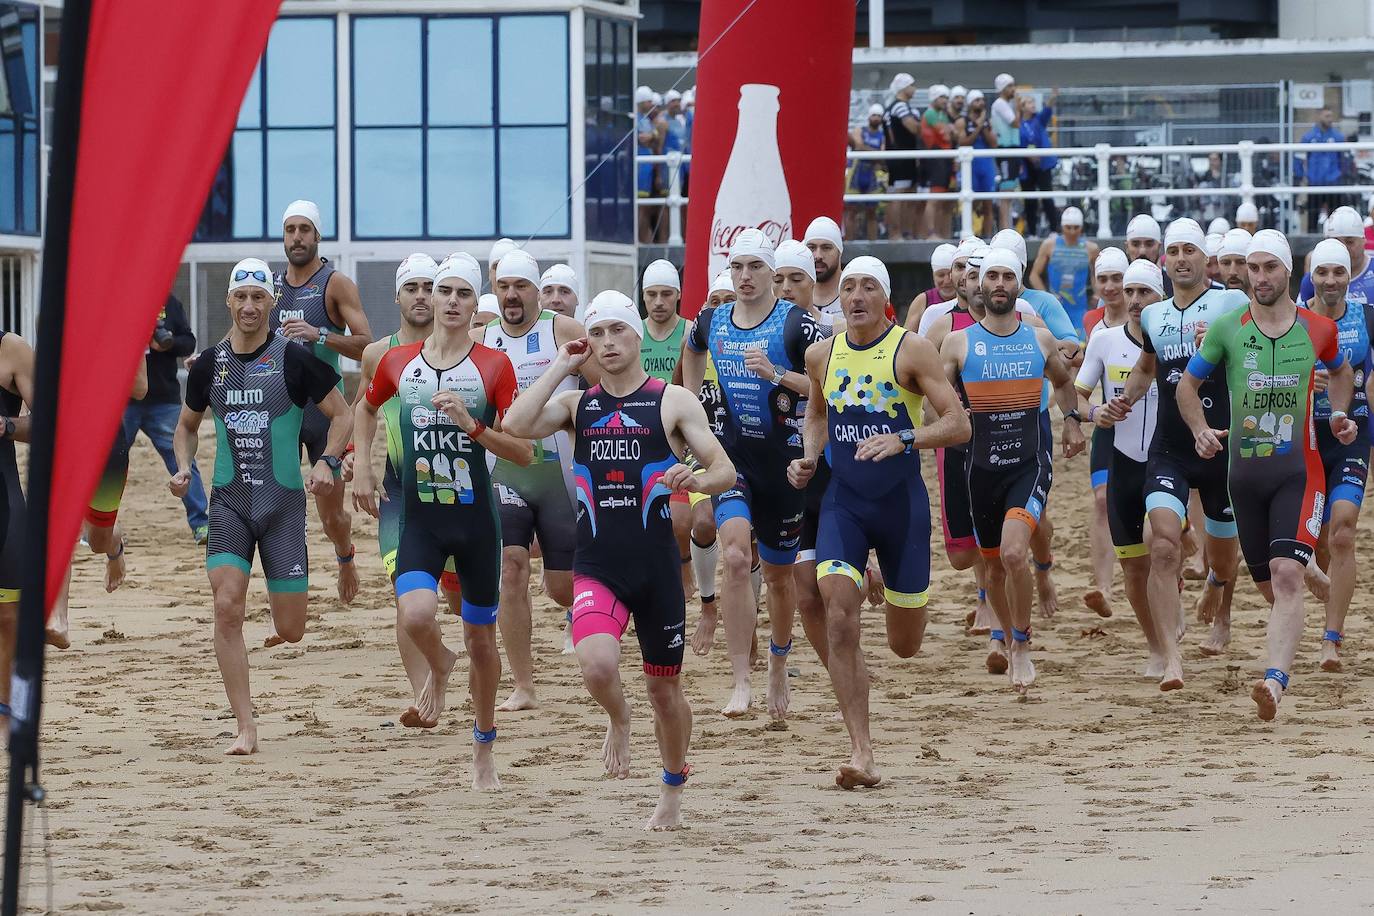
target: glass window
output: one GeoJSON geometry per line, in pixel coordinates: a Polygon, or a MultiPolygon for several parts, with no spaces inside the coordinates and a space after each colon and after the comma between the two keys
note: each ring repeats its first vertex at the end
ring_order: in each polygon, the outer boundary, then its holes
{"type": "Polygon", "coordinates": [[[427,173],[430,177],[427,191],[428,237],[495,237],[495,178],[496,174],[495,135],[493,129],[434,129],[429,132],[427,150],[427,173]]]}
{"type": "Polygon", "coordinates": [[[428,97],[428,124],[447,126],[488,125],[493,124],[492,78],[492,42],[493,24],[490,18],[443,18],[430,20],[427,25],[428,97]]]}
{"type": "Polygon", "coordinates": [[[635,199],[633,181],[632,144],[618,145],[630,127],[629,113],[632,105],[632,29],[629,23],[600,17],[587,17],[585,63],[585,167],[587,176],[585,217],[587,237],[592,240],[630,243],[634,240],[635,199]]]}
{"type": "Polygon", "coordinates": [[[10,234],[39,235],[39,168],[40,92],[38,60],[38,14],[36,6],[0,2],[0,232],[10,234]]]}
{"type": "Polygon", "coordinates": [[[357,130],[353,144],[355,233],[360,237],[414,237],[422,234],[421,216],[422,178],[421,130],[414,128],[357,130]]]}
{"type": "Polygon", "coordinates": [[[368,17],[359,19],[353,28],[353,89],[354,123],[359,126],[409,126],[420,124],[421,88],[420,21],[418,17],[368,17]]]}
{"type": "Polygon", "coordinates": [[[195,237],[196,242],[279,238],[279,214],[292,199],[313,199],[321,209],[323,237],[337,238],[337,222],[335,21],[333,17],[285,17],[274,23],[264,55],[252,75],[225,158],[211,188],[195,237]]]}
{"type": "Polygon", "coordinates": [[[550,235],[565,235],[569,232],[567,203],[568,187],[567,157],[568,133],[566,128],[541,128],[503,128],[500,133],[500,205],[502,234],[511,236],[550,235]]]}
{"type": "Polygon", "coordinates": [[[499,38],[500,66],[499,70],[500,120],[502,124],[565,124],[567,120],[568,98],[567,23],[564,16],[509,16],[501,18],[499,38]]]}

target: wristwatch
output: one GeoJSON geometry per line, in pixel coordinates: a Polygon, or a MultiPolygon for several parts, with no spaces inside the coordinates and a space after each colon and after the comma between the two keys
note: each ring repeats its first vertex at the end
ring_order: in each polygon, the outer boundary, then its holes
{"type": "Polygon", "coordinates": [[[1071,419],[1081,424],[1083,420],[1078,410],[1075,408],[1068,411],[1064,414],[1066,420],[1071,419]]]}
{"type": "Polygon", "coordinates": [[[904,454],[910,454],[914,449],[915,430],[911,429],[898,431],[897,435],[900,441],[904,443],[904,454]]]}
{"type": "Polygon", "coordinates": [[[316,330],[318,330],[318,343],[322,345],[326,343],[330,331],[326,327],[321,327],[316,330]]]}
{"type": "Polygon", "coordinates": [[[772,380],[773,384],[777,385],[781,385],[786,375],[786,370],[779,366],[775,366],[773,371],[772,380]]]}
{"type": "Polygon", "coordinates": [[[340,477],[342,474],[342,463],[340,458],[335,456],[326,454],[322,456],[321,460],[328,466],[335,477],[340,477]]]}

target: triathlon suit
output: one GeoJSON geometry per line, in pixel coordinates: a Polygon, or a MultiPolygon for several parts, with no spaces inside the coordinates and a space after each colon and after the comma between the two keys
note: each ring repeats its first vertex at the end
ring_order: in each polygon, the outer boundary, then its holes
{"type": "MultiPolygon", "coordinates": [[[[969,497],[967,472],[968,444],[936,449],[936,464],[941,497],[942,523],[946,552],[954,552],[972,549],[977,546],[969,497]]],[[[966,330],[977,323],[967,309],[957,305],[947,313],[951,316],[951,332],[966,330]]]]}
{"type": "Polygon", "coordinates": [[[958,379],[971,412],[972,428],[966,471],[973,526],[977,544],[985,557],[998,557],[1004,521],[1020,520],[1034,531],[1044,509],[1052,481],[1051,453],[1040,416],[1044,409],[1045,357],[1034,327],[1021,322],[1011,334],[1002,337],[989,331],[979,322],[965,329],[968,350],[958,379]]]}
{"type": "Polygon", "coordinates": [[[1347,414],[1357,425],[1359,431],[1354,442],[1347,446],[1340,443],[1330,431],[1329,420],[1331,408],[1326,390],[1315,394],[1312,413],[1326,480],[1327,506],[1326,517],[1330,515],[1330,506],[1340,499],[1350,502],[1357,506],[1361,506],[1367,481],[1369,460],[1369,408],[1366,390],[1366,383],[1374,363],[1370,344],[1374,337],[1374,305],[1346,301],[1341,318],[1335,319],[1339,345],[1345,360],[1351,365],[1354,375],[1353,397],[1347,414]]]}
{"type": "Polygon", "coordinates": [[[596,384],[581,395],[575,415],[573,456],[577,507],[577,543],[574,561],[574,600],[571,629],[574,645],[590,634],[605,633],[621,640],[633,617],[646,676],[675,677],[681,672],[684,651],[685,607],[677,547],[668,506],[669,488],[661,482],[665,472],[679,462],[668,440],[661,413],[667,382],[650,377],[631,394],[618,398],[596,384]]]}
{"type": "Polygon", "coordinates": [[[395,568],[396,597],[418,589],[436,590],[447,561],[453,560],[462,591],[461,616],[466,624],[489,625],[496,621],[499,595],[502,543],[485,448],[462,432],[446,414],[433,408],[432,399],[439,390],[459,394],[472,418],[490,426],[514,401],[517,386],[515,372],[505,355],[477,343],[458,364],[441,370],[430,365],[423,354],[423,341],[392,348],[383,357],[366,394],[369,403],[378,408],[394,397],[399,398],[398,427],[401,448],[397,465],[402,491],[402,518],[395,568]]]}
{"type": "Polygon", "coordinates": [[[259,550],[269,593],[306,592],[308,583],[305,501],[299,454],[300,432],[305,405],[325,399],[339,382],[338,373],[299,344],[279,335],[271,335],[263,345],[248,355],[235,352],[226,337],[194,362],[188,376],[185,405],[194,412],[213,411],[217,441],[208,520],[207,569],[232,566],[250,574],[255,548],[259,550]]]}
{"type": "Polygon", "coordinates": [[[843,313],[838,294],[832,301],[823,305],[817,304],[819,311],[830,320],[832,327],[836,319],[843,318],[843,313]]]}
{"type": "MultiPolygon", "coordinates": [[[[919,138],[907,128],[904,119],[909,117],[919,121],[921,116],[906,100],[895,99],[884,112],[884,127],[887,141],[886,148],[890,151],[914,151],[920,148],[919,138]]],[[[918,159],[893,159],[886,162],[889,179],[889,189],[894,190],[912,189],[916,183],[918,168],[918,159]]]]}
{"type": "Polygon", "coordinates": [[[853,345],[844,334],[835,338],[823,377],[829,439],[826,451],[834,472],[821,507],[821,524],[816,548],[817,580],[832,575],[845,576],[862,590],[869,549],[875,549],[886,586],[885,595],[889,605],[916,609],[926,606],[930,577],[930,501],[921,475],[919,451],[913,450],[878,461],[860,461],[855,457],[859,444],[871,436],[914,430],[921,422],[923,397],[902,386],[897,380],[896,361],[901,344],[909,332],[894,324],[876,340],[864,346],[853,345]]]}
{"type": "MultiPolygon", "coordinates": [[[[708,351],[705,357],[705,366],[702,383],[698,396],[706,413],[709,427],[717,440],[723,439],[727,415],[713,358],[708,351]]],[[[700,502],[713,499],[708,494],[693,492],[688,494],[689,505],[694,507],[700,502]]]]}
{"type": "MultiPolygon", "coordinates": [[[[1093,488],[1107,485],[1113,448],[1113,439],[1115,428],[1105,428],[1094,427],[1091,432],[1090,457],[1090,481],[1093,488]]],[[[1090,343],[1095,330],[1099,328],[1106,329],[1113,326],[1105,324],[1105,307],[1098,307],[1084,313],[1083,325],[1086,338],[1090,343]]],[[[1095,381],[1085,393],[1086,397],[1096,385],[1095,381]]],[[[1103,403],[1110,397],[1106,396],[1103,403]]]]}
{"type": "Polygon", "coordinates": [[[761,348],[771,363],[789,371],[805,372],[805,349],[822,336],[818,325],[806,312],[787,300],[777,300],[763,321],[751,328],[741,328],[734,321],[736,302],[702,311],[686,341],[695,352],[709,352],[716,368],[727,416],[720,441],[737,469],[736,486],[713,498],[717,528],[736,516],[750,521],[762,560],[774,565],[791,565],[796,561],[805,496],[786,481],[786,468],[792,459],[802,457],[801,436],[796,413],[797,393],[761,377],[745,366],[746,351],[761,348]]]}
{"type": "MultiPolygon", "coordinates": [[[[1362,304],[1374,304],[1374,253],[1367,253],[1365,269],[1357,276],[1352,276],[1346,295],[1347,300],[1362,304]]],[[[1315,295],[1315,288],[1309,272],[1303,276],[1300,286],[1299,301],[1308,303],[1315,295]]]]}
{"type": "MultiPolygon", "coordinates": [[[[346,329],[334,323],[326,307],[327,287],[335,271],[333,265],[321,257],[321,265],[303,286],[295,287],[286,282],[284,271],[274,275],[276,302],[269,314],[269,329],[280,336],[283,323],[292,319],[302,319],[315,328],[324,327],[335,333],[346,334],[346,329]]],[[[301,442],[311,466],[317,463],[323,454],[328,434],[329,421],[315,404],[308,404],[301,422],[301,442]]],[[[316,340],[304,345],[319,359],[340,375],[338,390],[344,392],[340,368],[340,354],[316,340]]]]}
{"type": "MultiPolygon", "coordinates": [[[[5,506],[3,533],[5,538],[0,550],[0,604],[18,603],[26,558],[25,528],[26,524],[26,502],[17,465],[15,443],[13,439],[0,439],[0,488],[0,498],[5,506]]],[[[18,394],[0,387],[0,413],[15,420],[21,415],[22,401],[18,394]]],[[[0,340],[8,332],[0,331],[0,340]]]]}
{"type": "MultiPolygon", "coordinates": [[[[826,453],[822,452],[817,461],[815,472],[804,490],[805,498],[797,562],[813,562],[816,558],[816,549],[823,498],[831,480],[832,469],[826,453]]],[[[824,338],[834,336],[835,318],[821,311],[817,323],[824,338]]],[[[798,427],[804,428],[808,397],[798,397],[797,408],[798,427]]]]}
{"type": "MultiPolygon", "coordinates": [[[[1174,511],[1181,521],[1186,520],[1189,490],[1197,489],[1204,513],[1206,533],[1219,538],[1236,537],[1236,528],[1227,485],[1226,440],[1220,453],[1209,460],[1200,458],[1195,451],[1195,437],[1180,415],[1176,400],[1176,388],[1196,350],[1196,334],[1198,323],[1212,324],[1223,315],[1248,306],[1248,296],[1242,291],[1208,289],[1187,308],[1179,309],[1171,297],[1145,307],[1141,316],[1143,352],[1155,355],[1159,400],[1156,430],[1150,447],[1145,491],[1147,511],[1164,508],[1174,511]]],[[[1208,426],[1217,429],[1227,428],[1231,419],[1226,379],[1213,377],[1202,382],[1199,392],[1208,426]]]]}
{"type": "Polygon", "coordinates": [[[1087,240],[1080,238],[1078,245],[1069,246],[1061,235],[1056,240],[1046,268],[1046,281],[1050,291],[1055,294],[1063,305],[1080,339],[1086,340],[1083,316],[1089,307],[1088,282],[1090,263],[1087,240]]]}
{"type": "MultiPolygon", "coordinates": [[[[498,457],[493,473],[500,514],[502,537],[504,545],[529,549],[537,535],[546,570],[566,571],[571,569],[576,536],[576,523],[570,492],[571,474],[570,459],[571,447],[566,433],[560,432],[535,442],[533,463],[525,468],[498,457]]],[[[523,335],[515,336],[506,331],[499,318],[488,324],[485,330],[485,345],[507,354],[513,366],[519,389],[523,391],[535,383],[556,357],[558,348],[555,333],[556,312],[542,309],[537,319],[523,335]]],[[[570,375],[559,383],[554,394],[578,388],[578,378],[570,375]]]]}
{"type": "Polygon", "coordinates": [[[116,429],[111,451],[86,511],[85,520],[89,525],[99,528],[112,528],[116,523],[127,479],[131,441],[127,439],[121,423],[116,429]]]}
{"type": "MultiPolygon", "coordinates": [[[[1143,534],[1146,514],[1145,490],[1148,452],[1154,435],[1159,396],[1157,383],[1152,382],[1145,396],[1132,407],[1126,418],[1110,429],[1095,428],[1093,440],[1093,485],[1098,487],[1097,466],[1099,450],[1106,452],[1102,474],[1107,491],[1107,511],[1109,527],[1117,558],[1143,557],[1147,552],[1143,534]]],[[[1128,325],[1110,326],[1099,324],[1090,336],[1076,381],[1077,390],[1086,398],[1101,383],[1104,403],[1122,394],[1128,379],[1141,353],[1141,343],[1131,335],[1128,325]]]]}
{"type": "Polygon", "coordinates": [[[1229,437],[1232,441],[1229,484],[1237,497],[1232,499],[1242,552],[1255,582],[1269,581],[1271,559],[1291,559],[1305,566],[1312,559],[1324,516],[1326,480],[1312,422],[1313,378],[1318,362],[1333,371],[1345,363],[1335,322],[1299,307],[1291,327],[1279,337],[1271,339],[1258,327],[1248,308],[1227,313],[1211,324],[1197,353],[1190,359],[1187,371],[1196,378],[1206,378],[1224,361],[1232,403],[1229,437]]]}
{"type": "Polygon", "coordinates": [[[691,323],[686,319],[679,317],[673,329],[664,340],[654,339],[646,323],[644,336],[641,342],[641,358],[644,371],[651,377],[667,383],[671,382],[681,354],[682,342],[686,327],[691,323]]]}
{"type": "Polygon", "coordinates": [[[1076,326],[1057,297],[1051,292],[1029,288],[1022,288],[1018,295],[1020,299],[1024,300],[1044,323],[1056,340],[1080,342],[1080,337],[1076,326]]]}
{"type": "MultiPolygon", "coordinates": [[[[876,171],[874,162],[870,160],[863,160],[855,163],[851,177],[851,189],[856,193],[866,194],[875,191],[878,185],[876,171]]],[[[871,151],[882,150],[885,133],[884,128],[872,129],[865,124],[861,129],[862,148],[871,151]]]]}

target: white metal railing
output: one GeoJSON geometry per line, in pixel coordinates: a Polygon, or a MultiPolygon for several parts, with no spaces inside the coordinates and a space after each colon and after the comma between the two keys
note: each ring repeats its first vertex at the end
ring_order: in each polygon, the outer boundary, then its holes
{"type": "MultiPolygon", "coordinates": [[[[1314,144],[1294,143],[1255,143],[1244,141],[1234,144],[1167,146],[1111,146],[1103,143],[1092,147],[979,149],[965,146],[950,150],[883,151],[847,151],[848,161],[876,161],[938,159],[955,160],[959,170],[959,191],[935,192],[844,194],[845,203],[956,201],[960,204],[961,236],[973,235],[975,201],[988,200],[1034,200],[1069,197],[1094,199],[1097,209],[1097,237],[1111,238],[1110,204],[1113,200],[1155,197],[1237,197],[1252,204],[1256,195],[1283,197],[1306,194],[1364,195],[1374,192],[1372,185],[1307,186],[1303,185],[1267,185],[1257,188],[1253,183],[1255,154],[1277,153],[1364,153],[1374,155],[1374,141],[1314,144]],[[1110,163],[1114,156],[1204,156],[1213,153],[1237,155],[1239,162],[1239,184],[1233,187],[1165,187],[1118,189],[1111,187],[1110,163]],[[1095,188],[1042,191],[1008,191],[974,192],[972,169],[975,158],[1026,158],[1052,155],[1060,159],[1090,157],[1096,160],[1096,184],[1095,188]]],[[[639,198],[638,206],[668,206],[670,245],[683,244],[681,208],[688,202],[681,192],[681,165],[691,161],[691,154],[672,153],[636,156],[636,164],[666,164],[669,191],[666,197],[639,198]]]]}

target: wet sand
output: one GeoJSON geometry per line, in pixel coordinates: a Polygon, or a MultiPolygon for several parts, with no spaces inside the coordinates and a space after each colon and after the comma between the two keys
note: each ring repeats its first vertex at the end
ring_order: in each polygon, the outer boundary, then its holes
{"type": "MultiPolygon", "coordinates": [[[[1209,660],[1196,649],[1204,629],[1193,624],[1185,646],[1187,686],[1166,696],[1142,676],[1144,644],[1117,582],[1117,616],[1102,622],[1078,602],[1089,580],[1086,525],[1092,516],[1085,455],[1061,468],[1053,494],[1061,614],[1034,627],[1038,682],[1026,703],[982,667],[986,640],[962,632],[973,584],[945,566],[936,524],[930,630],[920,655],[904,662],[887,652],[879,612],[866,615],[876,749],[885,784],[873,792],[841,792],[832,777],[849,750],[827,677],[798,630],[791,720],[780,729],[761,710],[766,676],[755,674],[755,714],[734,722],[719,716],[729,684],[722,634],[708,659],[687,655],[685,687],[696,717],[682,832],[642,833],[657,796],[659,769],[634,638],[626,637],[623,670],[635,712],[631,779],[611,782],[600,774],[604,719],[583,690],[574,658],[560,655],[562,614],[538,597],[535,639],[541,709],[498,716],[501,795],[472,792],[465,662],[459,661],[441,728],[425,734],[397,725],[410,691],[394,647],[394,613],[370,518],[354,516],[364,588],[350,609],[336,601],[332,555],[311,508],[311,623],[303,643],[265,651],[266,593],[255,569],[247,628],[261,752],[250,758],[222,757],[234,729],[211,650],[211,610],[203,562],[152,448],[138,440],[125,504],[130,579],[113,597],[102,591],[103,561],[80,554],[73,583],[71,650],[51,653],[43,749],[54,907],[61,912],[212,913],[237,912],[379,913],[716,911],[1017,912],[1353,910],[1371,899],[1374,808],[1374,662],[1362,644],[1370,628],[1368,563],[1363,566],[1347,631],[1345,674],[1316,672],[1322,618],[1314,601],[1291,688],[1274,724],[1256,722],[1248,684],[1263,668],[1264,615],[1250,583],[1239,586],[1231,652],[1209,660]]],[[[47,893],[38,832],[29,848],[27,905],[41,908],[47,893]]],[[[444,617],[445,638],[462,645],[457,619],[444,617]]],[[[205,440],[199,463],[208,472],[214,442],[205,440]]]]}

